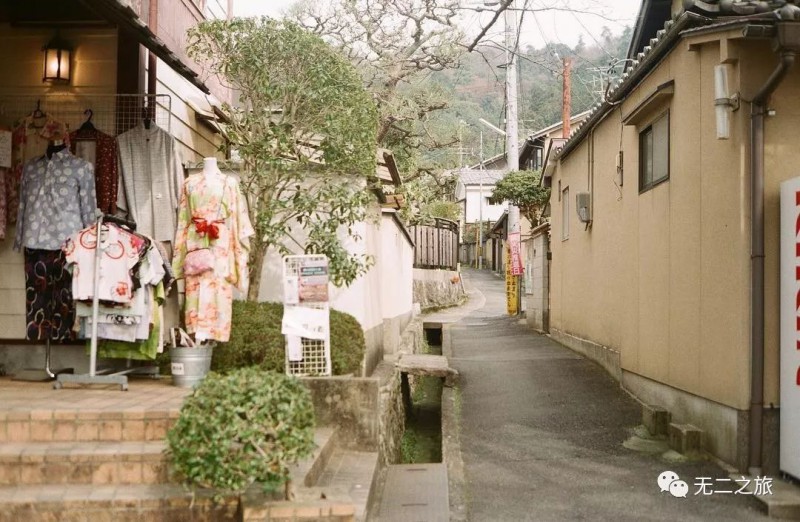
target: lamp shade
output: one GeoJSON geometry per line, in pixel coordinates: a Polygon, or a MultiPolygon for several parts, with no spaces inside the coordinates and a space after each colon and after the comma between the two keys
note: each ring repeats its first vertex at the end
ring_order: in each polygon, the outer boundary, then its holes
{"type": "Polygon", "coordinates": [[[70,45],[59,37],[55,36],[43,49],[44,55],[44,68],[43,81],[48,82],[54,82],[69,83],[71,74],[71,67],[72,49],[70,45]]]}

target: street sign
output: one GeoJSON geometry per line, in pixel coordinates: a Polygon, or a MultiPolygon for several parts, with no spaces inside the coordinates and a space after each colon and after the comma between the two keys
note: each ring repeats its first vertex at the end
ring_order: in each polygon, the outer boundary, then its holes
{"type": "Polygon", "coordinates": [[[513,274],[512,270],[511,251],[510,245],[507,241],[506,248],[506,261],[505,265],[506,271],[506,279],[507,311],[508,315],[517,315],[518,311],[518,295],[519,291],[518,284],[518,277],[513,274]]]}
{"type": "Polygon", "coordinates": [[[521,276],[523,273],[523,267],[521,251],[521,234],[518,232],[512,232],[508,234],[508,243],[510,248],[511,270],[511,274],[515,276],[521,276]]]}
{"type": "Polygon", "coordinates": [[[781,346],[780,369],[780,470],[800,479],[800,177],[781,183],[781,253],[780,274],[781,278],[780,291],[780,342],[781,346]]]}

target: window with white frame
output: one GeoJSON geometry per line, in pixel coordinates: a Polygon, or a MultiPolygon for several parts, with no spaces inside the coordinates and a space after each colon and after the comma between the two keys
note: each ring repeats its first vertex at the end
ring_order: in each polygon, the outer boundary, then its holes
{"type": "Polygon", "coordinates": [[[562,240],[567,240],[569,237],[569,221],[570,217],[569,206],[569,187],[565,187],[561,192],[562,218],[561,227],[562,225],[562,240]]]}

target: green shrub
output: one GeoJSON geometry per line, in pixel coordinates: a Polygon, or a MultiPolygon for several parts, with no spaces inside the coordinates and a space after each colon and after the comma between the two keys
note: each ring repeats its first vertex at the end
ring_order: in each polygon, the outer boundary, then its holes
{"type": "Polygon", "coordinates": [[[263,483],[265,491],[274,491],[289,478],[288,466],[311,454],[314,447],[314,412],[309,390],[295,378],[279,373],[267,372],[254,367],[232,371],[226,375],[211,373],[205,378],[183,405],[178,420],[167,434],[168,450],[177,473],[190,485],[215,489],[227,493],[241,493],[254,482],[263,483]]]}
{"type": "MultiPolygon", "coordinates": [[[[223,373],[238,368],[257,366],[265,370],[284,372],[285,356],[285,344],[284,337],[281,333],[281,324],[283,313],[283,305],[279,303],[261,303],[242,301],[233,301],[233,326],[229,342],[217,345],[214,349],[212,360],[212,370],[223,373]]],[[[332,369],[334,375],[354,374],[359,376],[365,351],[365,342],[363,330],[357,320],[349,314],[330,310],[330,330],[332,369]]]]}

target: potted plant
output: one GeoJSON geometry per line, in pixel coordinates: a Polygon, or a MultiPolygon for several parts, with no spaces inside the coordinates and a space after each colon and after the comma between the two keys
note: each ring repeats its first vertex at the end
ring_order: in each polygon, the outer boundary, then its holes
{"type": "Polygon", "coordinates": [[[214,488],[217,494],[241,494],[253,484],[261,485],[265,492],[273,492],[286,485],[286,497],[290,489],[288,466],[310,455],[314,448],[314,412],[310,392],[298,379],[279,373],[251,367],[234,370],[226,375],[210,373],[183,404],[178,420],[168,433],[168,454],[179,477],[192,487],[214,488]]]}

